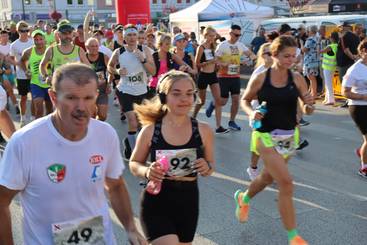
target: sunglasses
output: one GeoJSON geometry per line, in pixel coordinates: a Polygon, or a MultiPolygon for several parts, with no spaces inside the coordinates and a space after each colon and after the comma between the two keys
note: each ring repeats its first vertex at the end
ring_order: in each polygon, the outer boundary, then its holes
{"type": "Polygon", "coordinates": [[[24,30],[19,30],[20,33],[28,33],[30,31],[27,29],[22,29],[24,30]]]}
{"type": "Polygon", "coordinates": [[[235,37],[239,37],[243,34],[236,34],[232,32],[232,33],[235,37]]]}
{"type": "Polygon", "coordinates": [[[271,56],[271,52],[264,52],[263,55],[266,55],[271,56]]]}

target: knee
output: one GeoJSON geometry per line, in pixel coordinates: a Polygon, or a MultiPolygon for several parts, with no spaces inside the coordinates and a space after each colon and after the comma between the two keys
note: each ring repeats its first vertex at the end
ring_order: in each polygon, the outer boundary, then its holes
{"type": "Polygon", "coordinates": [[[216,105],[223,106],[223,102],[222,102],[221,98],[216,98],[214,101],[215,105],[218,106],[216,105]]]}
{"type": "Polygon", "coordinates": [[[284,176],[285,177],[281,177],[277,182],[277,183],[279,187],[279,191],[283,193],[284,194],[291,195],[293,194],[293,190],[294,186],[293,185],[293,181],[291,177],[289,175],[288,177],[284,176]]]}
{"type": "Polygon", "coordinates": [[[267,186],[272,184],[273,182],[273,178],[269,175],[271,174],[266,174],[262,173],[260,176],[262,182],[266,185],[267,185],[267,186]]]}

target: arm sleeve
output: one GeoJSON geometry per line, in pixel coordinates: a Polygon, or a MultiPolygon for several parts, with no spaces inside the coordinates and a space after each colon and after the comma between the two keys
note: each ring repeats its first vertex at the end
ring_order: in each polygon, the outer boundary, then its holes
{"type": "Polygon", "coordinates": [[[23,161],[22,152],[22,144],[19,139],[20,139],[19,135],[13,135],[6,147],[4,154],[0,163],[0,185],[4,186],[9,189],[14,190],[24,190],[28,182],[28,176],[29,169],[25,165],[23,161]]]}
{"type": "Polygon", "coordinates": [[[115,130],[111,128],[111,142],[110,140],[111,150],[110,155],[107,164],[106,173],[106,177],[113,179],[118,179],[122,174],[125,167],[121,154],[120,149],[120,144],[118,136],[115,130]]]}

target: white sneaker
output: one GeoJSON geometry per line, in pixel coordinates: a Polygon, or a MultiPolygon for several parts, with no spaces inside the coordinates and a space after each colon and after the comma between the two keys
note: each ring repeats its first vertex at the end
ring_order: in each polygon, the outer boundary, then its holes
{"type": "Polygon", "coordinates": [[[113,101],[113,105],[117,107],[118,105],[119,107],[119,102],[116,96],[113,101]]]}
{"type": "Polygon", "coordinates": [[[259,175],[260,171],[257,167],[257,169],[254,169],[250,167],[248,167],[246,171],[251,181],[253,180],[259,175]]]}

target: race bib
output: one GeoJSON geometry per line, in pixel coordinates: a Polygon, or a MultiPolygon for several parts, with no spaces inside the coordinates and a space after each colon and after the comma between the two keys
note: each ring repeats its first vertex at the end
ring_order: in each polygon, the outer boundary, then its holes
{"type": "Polygon", "coordinates": [[[214,58],[213,53],[211,49],[204,49],[204,54],[207,62],[208,61],[213,60],[214,58]]]}
{"type": "Polygon", "coordinates": [[[157,150],[156,153],[156,159],[160,159],[162,156],[166,156],[168,159],[170,165],[166,175],[171,176],[175,176],[180,177],[189,175],[193,173],[194,169],[194,161],[197,160],[197,155],[196,148],[190,148],[190,149],[168,150],[157,150]]]}
{"type": "Polygon", "coordinates": [[[236,75],[240,74],[240,67],[239,65],[231,64],[232,65],[228,65],[228,72],[227,70],[228,75],[236,75]]]}
{"type": "Polygon", "coordinates": [[[143,72],[139,72],[139,73],[132,75],[128,75],[125,77],[125,81],[130,85],[136,85],[140,83],[144,82],[144,76],[143,72]]]}
{"type": "Polygon", "coordinates": [[[273,141],[275,145],[275,148],[278,153],[282,155],[291,155],[295,152],[296,148],[295,147],[294,130],[287,130],[275,129],[270,133],[273,141]]]}
{"type": "Polygon", "coordinates": [[[102,216],[97,216],[92,218],[83,220],[78,219],[78,220],[69,221],[61,223],[56,223],[52,224],[53,241],[55,245],[63,245],[72,244],[87,245],[85,244],[94,245],[105,245],[104,233],[103,218],[102,216]]]}
{"type": "Polygon", "coordinates": [[[99,85],[103,85],[107,83],[105,82],[107,82],[105,78],[105,74],[104,71],[98,71],[100,72],[96,72],[98,79],[98,81],[99,85]]]}

